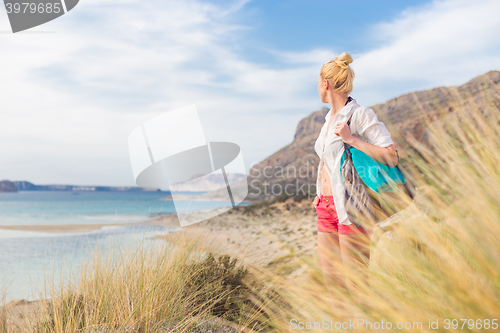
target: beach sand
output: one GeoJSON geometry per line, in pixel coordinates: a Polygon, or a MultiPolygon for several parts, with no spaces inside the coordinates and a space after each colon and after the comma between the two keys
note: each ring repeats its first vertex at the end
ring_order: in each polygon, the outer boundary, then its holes
{"type": "Polygon", "coordinates": [[[87,224],[76,224],[54,225],[0,225],[0,230],[7,230],[24,231],[48,233],[54,233],[58,234],[63,233],[81,233],[94,231],[102,229],[103,227],[116,226],[145,225],[154,225],[175,226],[179,226],[178,222],[174,222],[177,220],[165,218],[160,218],[151,221],[128,223],[87,224]]]}
{"type": "MultiPolygon", "coordinates": [[[[278,263],[285,263],[293,258],[304,256],[311,256],[315,253],[317,244],[317,227],[316,212],[311,201],[307,200],[296,202],[291,198],[286,201],[259,206],[239,206],[207,220],[181,228],[179,231],[172,232],[162,237],[158,237],[174,243],[185,237],[199,240],[207,251],[214,251],[227,254],[238,259],[243,265],[256,265],[269,268],[278,263]]],[[[286,279],[293,279],[303,276],[302,272],[306,267],[297,267],[292,271],[288,272],[286,279]]],[[[174,225],[178,223],[176,215],[161,217],[158,222],[174,225]]]]}
{"type": "MultiPolygon", "coordinates": [[[[245,264],[257,265],[269,268],[276,264],[282,264],[299,257],[316,260],[319,266],[319,260],[317,254],[317,216],[311,200],[304,200],[300,202],[295,202],[292,197],[287,200],[266,205],[239,206],[207,220],[181,228],[179,231],[171,232],[161,237],[170,242],[175,242],[181,239],[180,235],[202,241],[207,249],[216,249],[221,252],[236,257],[245,264]]],[[[391,226],[406,220],[413,210],[407,209],[380,224],[387,231],[385,232],[378,226],[374,227],[371,240],[378,249],[383,248],[385,242],[392,241],[391,226]]],[[[299,260],[295,260],[294,267],[287,270],[286,279],[294,280],[303,278],[306,267],[297,265],[299,260]]],[[[179,225],[176,214],[166,217],[159,218],[158,222],[173,225],[179,225]]],[[[416,203],[420,200],[418,195],[414,202],[416,203]]],[[[372,249],[376,258],[376,250],[372,249]]]]}

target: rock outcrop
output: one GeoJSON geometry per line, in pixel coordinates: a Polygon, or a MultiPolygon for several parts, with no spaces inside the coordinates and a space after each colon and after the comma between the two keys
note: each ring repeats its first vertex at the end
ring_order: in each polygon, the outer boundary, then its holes
{"type": "MultiPolygon", "coordinates": [[[[500,71],[491,71],[457,87],[443,87],[406,94],[390,100],[383,104],[378,104],[371,107],[386,125],[391,133],[400,157],[404,158],[406,154],[399,143],[404,142],[407,137],[411,136],[425,144],[427,139],[426,130],[426,124],[442,119],[452,114],[466,100],[480,108],[488,105],[500,110],[500,71]]],[[[246,200],[257,201],[292,196],[297,197],[306,196],[312,199],[316,190],[315,184],[319,159],[314,150],[314,144],[324,123],[324,118],[329,109],[324,108],[314,112],[299,122],[293,142],[265,159],[253,167],[249,174],[248,181],[249,194],[246,200]]]]}
{"type": "Polygon", "coordinates": [[[14,183],[14,182],[7,180],[4,180],[0,181],[0,192],[17,192],[17,189],[14,183]]]}

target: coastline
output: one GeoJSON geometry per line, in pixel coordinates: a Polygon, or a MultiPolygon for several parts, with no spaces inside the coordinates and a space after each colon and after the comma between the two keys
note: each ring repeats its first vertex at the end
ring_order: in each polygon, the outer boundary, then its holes
{"type": "Polygon", "coordinates": [[[245,205],[237,206],[218,215],[198,223],[181,227],[176,213],[169,213],[158,216],[149,221],[125,223],[79,224],[47,225],[0,225],[0,230],[48,233],[55,234],[66,234],[92,232],[107,227],[142,225],[151,225],[171,227],[180,227],[177,231],[167,233],[162,236],[156,236],[152,239],[164,239],[171,242],[175,242],[178,234],[182,233],[189,238],[204,238],[205,243],[213,243],[221,252],[242,258],[245,263],[250,263],[264,266],[280,257],[286,256],[292,253],[297,254],[311,255],[315,250],[317,238],[316,221],[316,212],[309,200],[295,202],[292,197],[283,202],[275,202],[261,206],[245,205]]]}
{"type": "Polygon", "coordinates": [[[24,231],[46,233],[60,234],[69,233],[82,233],[100,230],[104,227],[122,226],[143,225],[152,225],[175,226],[179,226],[179,224],[172,224],[176,220],[170,217],[176,213],[167,213],[157,217],[150,221],[122,223],[111,223],[89,224],[62,224],[40,225],[0,225],[0,231],[3,230],[24,231]]]}
{"type": "MultiPolygon", "coordinates": [[[[156,236],[155,239],[163,239],[174,243],[180,239],[181,234],[191,239],[198,239],[205,244],[207,250],[215,249],[223,253],[239,259],[243,264],[251,264],[265,267],[292,255],[312,255],[316,248],[317,233],[316,214],[311,201],[307,200],[295,202],[292,197],[283,202],[276,202],[266,205],[257,207],[251,206],[237,206],[230,210],[201,222],[183,227],[179,230],[162,236],[156,236]]],[[[178,224],[177,215],[160,217],[158,223],[178,224]]]]}
{"type": "MultiPolygon", "coordinates": [[[[230,202],[224,197],[218,197],[210,193],[206,194],[195,194],[197,195],[189,194],[176,194],[175,197],[176,200],[199,201],[209,201],[226,202],[230,202]]],[[[159,200],[168,201],[173,201],[174,199],[172,195],[168,195],[159,199],[159,200]]],[[[243,201],[239,204],[247,205],[245,204],[250,204],[253,202],[249,201],[243,201]]]]}

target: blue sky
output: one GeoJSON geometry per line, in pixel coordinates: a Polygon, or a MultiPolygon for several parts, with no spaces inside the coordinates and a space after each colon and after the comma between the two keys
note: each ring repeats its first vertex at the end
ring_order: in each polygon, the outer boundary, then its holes
{"type": "Polygon", "coordinates": [[[246,5],[239,18],[245,24],[253,27],[248,33],[248,39],[245,43],[248,51],[253,52],[262,48],[288,50],[324,48],[327,44],[343,50],[348,50],[352,47],[366,49],[377,46],[375,42],[365,33],[370,27],[382,21],[389,21],[399,16],[403,10],[408,10],[414,7],[419,7],[429,2],[420,0],[398,1],[313,1],[301,0],[279,1],[266,1],[261,0],[250,2],[246,5]]]}
{"type": "Polygon", "coordinates": [[[74,10],[56,20],[21,34],[11,34],[5,9],[0,9],[0,72],[0,110],[2,117],[0,124],[0,179],[27,180],[39,184],[134,185],[128,153],[127,141],[129,133],[141,123],[161,114],[187,105],[196,104],[207,141],[231,141],[241,146],[247,169],[291,142],[299,120],[323,106],[318,98],[316,79],[322,64],[344,51],[353,51],[355,78],[353,95],[360,104],[370,106],[412,91],[450,85],[459,85],[488,71],[500,69],[500,21],[496,15],[500,10],[500,2],[496,0],[384,1],[278,1],[124,0],[82,0],[74,10]]]}

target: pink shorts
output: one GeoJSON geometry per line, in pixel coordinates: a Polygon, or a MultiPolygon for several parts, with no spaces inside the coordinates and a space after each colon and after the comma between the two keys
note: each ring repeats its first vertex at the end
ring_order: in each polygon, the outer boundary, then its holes
{"type": "Polygon", "coordinates": [[[318,218],[318,232],[332,232],[334,231],[342,234],[368,233],[364,228],[358,228],[351,224],[349,225],[339,224],[339,220],[337,214],[334,203],[333,196],[327,196],[321,195],[318,205],[316,206],[316,210],[318,218]]]}

